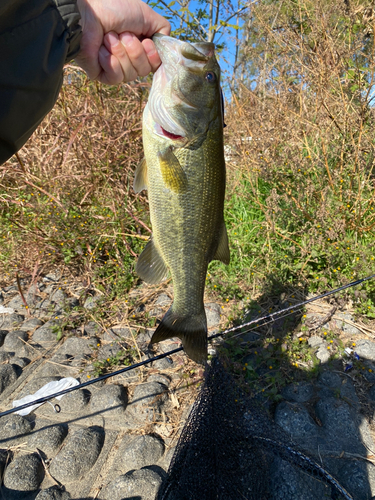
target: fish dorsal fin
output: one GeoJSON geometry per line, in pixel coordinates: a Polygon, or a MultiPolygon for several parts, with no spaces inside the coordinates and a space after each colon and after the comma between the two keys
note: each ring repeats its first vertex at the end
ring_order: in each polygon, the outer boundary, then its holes
{"type": "Polygon", "coordinates": [[[168,148],[164,151],[158,153],[159,164],[163,180],[166,187],[172,191],[176,193],[183,193],[187,188],[188,183],[186,175],[179,161],[171,149],[168,148]]]}
{"type": "Polygon", "coordinates": [[[218,246],[215,254],[212,260],[218,260],[222,262],[227,265],[229,264],[230,260],[230,254],[226,227],[224,222],[223,222],[220,233],[218,246]]]}
{"type": "Polygon", "coordinates": [[[147,166],[146,160],[144,157],[136,169],[133,185],[134,193],[138,193],[143,190],[148,188],[147,166]]]}
{"type": "Polygon", "coordinates": [[[155,245],[152,239],[147,243],[138,260],[136,266],[136,272],[139,276],[142,279],[148,283],[153,284],[157,284],[161,282],[167,275],[168,269],[163,259],[155,245]]]}

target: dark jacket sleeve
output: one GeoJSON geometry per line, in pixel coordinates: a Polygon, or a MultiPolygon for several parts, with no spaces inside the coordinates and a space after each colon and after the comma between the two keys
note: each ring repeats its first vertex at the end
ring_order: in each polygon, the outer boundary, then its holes
{"type": "Polygon", "coordinates": [[[78,53],[81,31],[79,24],[80,17],[75,0],[0,0],[0,165],[20,149],[55,103],[62,84],[62,69],[64,64],[70,60],[78,53]]]}

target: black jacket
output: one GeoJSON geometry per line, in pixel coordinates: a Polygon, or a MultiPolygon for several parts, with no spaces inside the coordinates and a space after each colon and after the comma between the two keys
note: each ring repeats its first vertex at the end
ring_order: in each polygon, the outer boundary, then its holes
{"type": "Polygon", "coordinates": [[[79,23],[80,17],[75,0],[0,0],[0,165],[20,149],[55,103],[62,83],[62,69],[64,64],[78,54],[81,34],[81,29],[79,23]]]}

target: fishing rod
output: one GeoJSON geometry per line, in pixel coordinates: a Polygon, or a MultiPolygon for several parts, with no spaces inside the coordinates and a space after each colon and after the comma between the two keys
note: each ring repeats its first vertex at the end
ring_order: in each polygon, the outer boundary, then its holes
{"type": "MultiPolygon", "coordinates": [[[[358,285],[375,278],[375,273],[369,276],[355,281],[311,298],[304,301],[281,310],[252,320],[243,324],[234,326],[221,332],[212,335],[208,337],[209,341],[225,335],[250,326],[256,324],[255,328],[268,324],[276,320],[287,316],[295,312],[310,303],[329,296],[344,290],[358,285]]],[[[126,372],[172,355],[183,350],[182,346],[161,354],[111,373],[106,374],[96,378],[66,389],[5,411],[0,413],[0,418],[5,416],[35,405],[40,405],[52,399],[83,388],[126,372]]],[[[250,331],[254,328],[246,330],[250,331]]],[[[241,333],[246,333],[242,331],[241,333]]]]}

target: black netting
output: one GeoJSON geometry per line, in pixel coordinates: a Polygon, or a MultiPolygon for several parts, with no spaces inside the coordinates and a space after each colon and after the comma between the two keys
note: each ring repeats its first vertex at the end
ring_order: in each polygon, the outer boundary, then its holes
{"type": "Polygon", "coordinates": [[[210,367],[198,398],[194,405],[180,438],[166,478],[158,494],[158,500],[239,500],[244,499],[253,500],[320,500],[327,498],[350,500],[352,496],[343,489],[330,473],[293,443],[285,432],[271,420],[269,416],[254,399],[245,398],[240,394],[232,377],[225,369],[222,362],[215,358],[210,367]]]}

